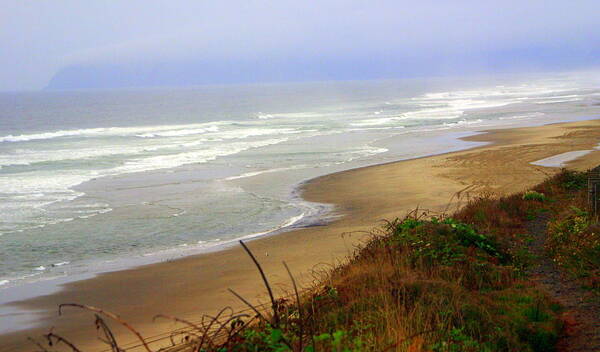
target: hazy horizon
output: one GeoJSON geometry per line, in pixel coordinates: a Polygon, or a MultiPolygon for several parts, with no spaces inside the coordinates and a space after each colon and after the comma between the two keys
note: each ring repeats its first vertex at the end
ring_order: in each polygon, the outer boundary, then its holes
{"type": "Polygon", "coordinates": [[[594,1],[556,2],[532,1],[525,3],[514,1],[490,4],[472,1],[449,2],[427,1],[416,4],[404,1],[380,1],[368,5],[358,1],[329,0],[313,4],[288,1],[268,2],[223,1],[218,3],[141,1],[114,2],[61,0],[50,2],[29,2],[4,0],[0,26],[0,45],[4,54],[0,57],[0,91],[36,90],[48,87],[58,89],[143,87],[241,83],[376,79],[541,71],[579,70],[597,66],[600,58],[600,18],[594,1]]]}

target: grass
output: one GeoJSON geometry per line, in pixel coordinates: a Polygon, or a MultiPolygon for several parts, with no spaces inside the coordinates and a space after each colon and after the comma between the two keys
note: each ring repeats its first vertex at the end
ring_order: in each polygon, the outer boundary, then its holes
{"type": "MultiPolygon", "coordinates": [[[[541,215],[550,217],[547,251],[557,262],[582,280],[582,284],[598,290],[598,274],[600,251],[597,220],[585,212],[585,174],[564,171],[527,192],[499,198],[488,196],[473,199],[455,214],[435,217],[426,212],[415,211],[407,216],[387,222],[373,231],[370,240],[357,248],[347,261],[322,274],[317,283],[300,294],[290,273],[295,292],[291,297],[275,299],[259,264],[244,244],[250,256],[254,259],[271,299],[270,310],[262,310],[249,304],[254,316],[229,314],[227,319],[209,319],[205,324],[199,325],[172,318],[188,327],[173,342],[172,351],[239,352],[262,351],[431,351],[439,352],[480,351],[553,351],[561,332],[560,307],[532,284],[526,271],[536,260],[526,248],[532,240],[526,229],[526,222],[541,215]]],[[[97,319],[105,312],[95,310],[97,319]]],[[[120,351],[115,343],[112,350],[120,351]]]]}
{"type": "Polygon", "coordinates": [[[600,295],[600,227],[597,216],[590,214],[586,209],[585,188],[583,183],[574,176],[564,182],[571,189],[579,192],[569,199],[569,205],[556,210],[552,219],[548,225],[548,234],[546,249],[555,262],[581,281],[583,285],[600,295]]]}
{"type": "Polygon", "coordinates": [[[534,191],[528,191],[523,194],[523,200],[532,200],[536,201],[543,202],[546,200],[546,196],[542,193],[534,191]]]}

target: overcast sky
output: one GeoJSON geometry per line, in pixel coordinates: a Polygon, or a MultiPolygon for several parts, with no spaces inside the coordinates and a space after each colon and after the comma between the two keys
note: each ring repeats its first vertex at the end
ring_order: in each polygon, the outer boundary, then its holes
{"type": "Polygon", "coordinates": [[[288,0],[259,1],[197,0],[182,1],[172,0],[0,0],[0,90],[23,90],[44,88],[56,72],[71,66],[129,66],[192,62],[280,62],[278,69],[293,72],[303,60],[332,63],[354,61],[361,63],[359,67],[349,67],[343,78],[363,78],[362,70],[400,77],[411,70],[422,75],[515,69],[570,69],[600,64],[600,7],[598,0],[580,1],[479,0],[475,1],[445,0],[394,1],[288,0]],[[404,70],[394,66],[393,62],[405,62],[404,70]],[[376,66],[389,65],[383,70],[376,66]]]}

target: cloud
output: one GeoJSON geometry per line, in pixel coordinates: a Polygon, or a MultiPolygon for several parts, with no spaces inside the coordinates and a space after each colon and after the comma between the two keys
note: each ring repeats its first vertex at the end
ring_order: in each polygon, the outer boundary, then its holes
{"type": "Polygon", "coordinates": [[[7,64],[21,62],[28,57],[40,57],[28,66],[29,77],[35,73],[48,78],[48,72],[75,65],[120,65],[199,61],[279,60],[299,58],[349,61],[348,57],[373,57],[375,63],[390,58],[397,60],[437,62],[437,66],[453,66],[457,62],[472,60],[472,65],[485,65],[484,60],[497,61],[512,53],[516,62],[520,58],[530,60],[529,64],[543,65],[562,56],[566,64],[579,56],[584,63],[592,60],[589,56],[598,54],[592,48],[600,43],[599,18],[596,1],[433,1],[354,1],[350,0],[294,1],[173,1],[135,0],[118,2],[56,0],[52,2],[14,2],[5,8],[0,42],[5,50],[4,59],[0,59],[0,75],[8,72],[7,64]],[[552,58],[544,58],[543,52],[552,54],[552,58]],[[538,50],[540,55],[532,55],[530,50],[538,50]]]}

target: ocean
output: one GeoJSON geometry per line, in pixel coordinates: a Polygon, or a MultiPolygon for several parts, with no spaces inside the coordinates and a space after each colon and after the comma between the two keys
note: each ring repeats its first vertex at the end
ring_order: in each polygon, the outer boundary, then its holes
{"type": "Polygon", "coordinates": [[[300,197],[297,187],[307,180],[325,174],[369,165],[465,149],[478,144],[457,139],[483,129],[533,125],[600,117],[600,72],[574,72],[468,78],[439,78],[396,80],[212,86],[178,88],[0,93],[0,291],[38,281],[126,268],[221,248],[241,238],[253,238],[329,220],[339,216],[331,205],[309,203],[300,197]]]}

